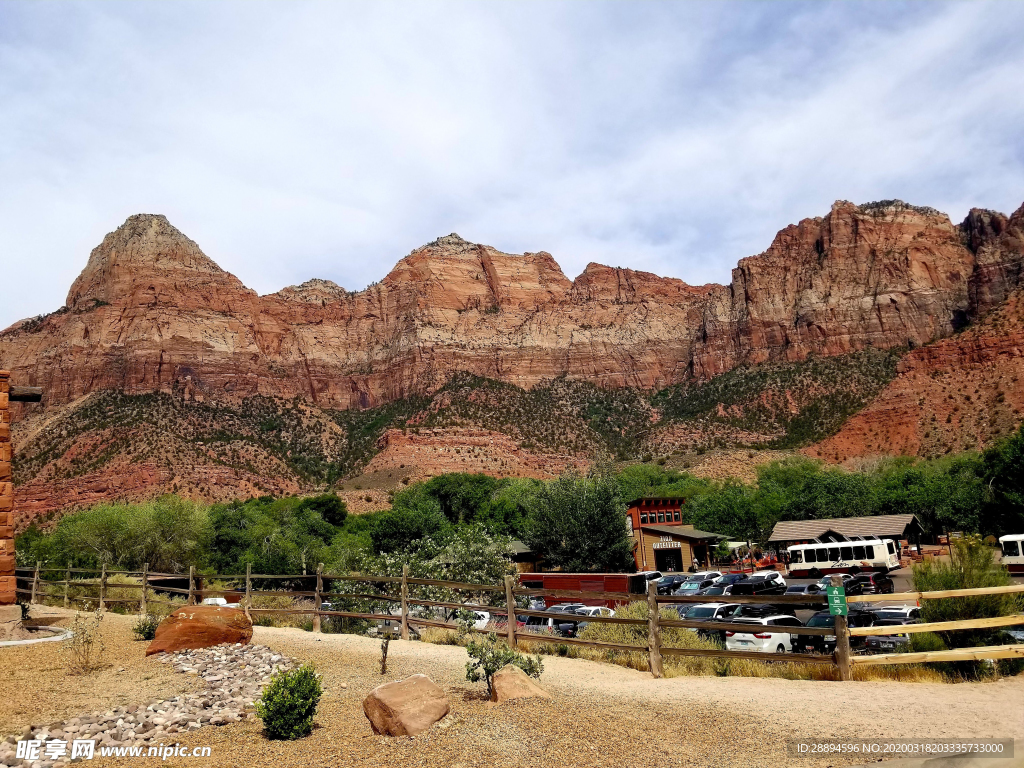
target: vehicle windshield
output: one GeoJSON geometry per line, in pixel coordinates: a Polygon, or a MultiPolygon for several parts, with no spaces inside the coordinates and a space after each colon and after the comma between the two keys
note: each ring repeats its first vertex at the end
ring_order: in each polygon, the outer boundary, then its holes
{"type": "Polygon", "coordinates": [[[679,587],[680,591],[696,591],[700,589],[700,582],[685,582],[679,587]]]}
{"type": "Polygon", "coordinates": [[[1010,557],[1019,557],[1020,555],[1019,542],[1012,540],[1002,542],[1003,556],[1010,557]]]}
{"type": "Polygon", "coordinates": [[[876,619],[879,621],[890,619],[902,619],[906,617],[905,613],[901,611],[875,611],[876,619]]]}
{"type": "Polygon", "coordinates": [[[715,609],[710,607],[696,607],[691,609],[684,615],[689,619],[707,618],[713,616],[715,612],[715,609]]]}
{"type": "Polygon", "coordinates": [[[704,594],[715,595],[719,595],[724,594],[725,587],[718,586],[714,586],[706,589],[704,594]]]}
{"type": "Polygon", "coordinates": [[[833,627],[835,623],[835,618],[830,615],[816,615],[811,617],[805,626],[812,627],[833,627]]]}
{"type": "Polygon", "coordinates": [[[806,587],[802,585],[797,585],[795,586],[789,586],[786,591],[789,593],[805,593],[806,587]]]}

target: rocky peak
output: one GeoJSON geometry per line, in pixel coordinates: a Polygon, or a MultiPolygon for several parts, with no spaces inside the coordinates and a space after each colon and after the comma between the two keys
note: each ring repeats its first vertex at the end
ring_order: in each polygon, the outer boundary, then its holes
{"type": "Polygon", "coordinates": [[[287,299],[312,303],[320,303],[324,301],[332,301],[347,298],[349,294],[344,288],[329,280],[315,278],[306,281],[297,286],[289,286],[278,292],[277,296],[287,299]]]}
{"type": "Polygon", "coordinates": [[[100,303],[112,303],[121,295],[118,286],[133,274],[140,278],[148,271],[169,272],[182,270],[214,274],[225,274],[221,268],[204,254],[196,244],[177,229],[163,215],[149,214],[137,214],[129,217],[119,228],[105,236],[101,244],[91,252],[87,265],[69,291],[66,305],[71,309],[80,309],[100,303]]]}

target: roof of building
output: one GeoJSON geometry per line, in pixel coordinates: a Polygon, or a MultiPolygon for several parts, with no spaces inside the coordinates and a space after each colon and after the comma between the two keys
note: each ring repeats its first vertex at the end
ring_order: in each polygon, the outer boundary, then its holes
{"type": "Polygon", "coordinates": [[[913,525],[921,527],[914,514],[896,514],[814,520],[792,521],[781,521],[776,524],[768,542],[779,542],[816,539],[830,530],[847,537],[856,536],[877,536],[900,537],[904,535],[908,526],[913,525]]]}
{"type": "Polygon", "coordinates": [[[682,496],[654,496],[648,495],[635,498],[626,502],[628,507],[633,507],[643,501],[660,501],[686,503],[686,498],[682,496]]]}
{"type": "Polygon", "coordinates": [[[523,542],[519,540],[511,540],[511,547],[513,554],[517,556],[533,554],[533,550],[523,542]]]}
{"type": "Polygon", "coordinates": [[[648,524],[640,526],[642,530],[694,540],[717,540],[727,538],[719,534],[702,531],[687,527],[676,525],[654,525],[648,524]]]}

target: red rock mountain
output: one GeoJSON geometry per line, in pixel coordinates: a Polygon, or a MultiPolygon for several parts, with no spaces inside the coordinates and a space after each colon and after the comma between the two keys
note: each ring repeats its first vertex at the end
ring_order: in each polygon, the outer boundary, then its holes
{"type": "Polygon", "coordinates": [[[739,261],[729,285],[690,286],[680,280],[592,264],[573,282],[567,279],[549,253],[509,255],[449,234],[405,256],[380,283],[355,293],[318,279],[262,298],[220,268],[162,216],[135,215],[94,249],[84,271],[71,288],[65,307],[44,319],[19,323],[0,334],[0,364],[14,371],[16,379],[45,387],[49,404],[67,402],[97,389],[184,391],[205,397],[238,398],[257,393],[301,397],[330,408],[365,408],[436,387],[459,370],[527,387],[562,375],[608,387],[658,388],[691,377],[706,379],[740,364],[840,354],[868,347],[918,346],[948,336],[973,310],[984,311],[1000,301],[1020,276],[1020,260],[1007,259],[1001,241],[1011,230],[1005,217],[976,210],[959,229],[939,212],[895,202],[862,206],[839,202],[828,215],[785,228],[764,253],[739,261]]]}
{"type": "MultiPolygon", "coordinates": [[[[806,219],[781,231],[764,253],[740,260],[728,285],[692,286],[674,278],[592,264],[572,282],[548,253],[509,255],[450,234],[412,251],[381,282],[352,293],[324,279],[260,296],[218,266],[161,215],[133,215],[92,252],[64,307],[0,332],[0,368],[13,371],[12,380],[45,388],[44,405],[15,412],[32,415],[16,435],[21,498],[36,510],[158,490],[196,489],[196,496],[222,498],[233,494],[292,491],[337,475],[302,463],[313,454],[347,474],[358,451],[384,452],[371,468],[415,477],[434,471],[429,466],[410,473],[407,456],[443,456],[446,467],[490,460],[495,466],[529,468],[531,474],[597,451],[594,430],[624,415],[632,423],[603,432],[612,451],[684,448],[705,427],[664,423],[660,409],[630,394],[575,410],[573,386],[596,386],[603,392],[650,392],[718,380],[717,376],[769,364],[909,348],[897,375],[873,404],[813,451],[834,461],[889,449],[936,453],[993,438],[1021,421],[1018,405],[1024,387],[1006,364],[1020,355],[1019,293],[1024,262],[1024,208],[1010,216],[974,209],[959,226],[935,210],[891,201],[858,206],[838,201],[825,217],[806,219]],[[452,390],[418,414],[374,426],[369,439],[337,413],[430,397],[454,377],[469,374],[520,388],[464,399],[452,390]],[[993,376],[991,394],[971,393],[971,406],[959,403],[946,429],[928,428],[933,413],[944,428],[947,413],[936,405],[925,417],[912,405],[929,382],[974,370],[993,376]],[[165,393],[199,408],[184,414],[162,403],[146,427],[118,419],[119,400],[95,400],[102,393],[165,393]],[[505,460],[492,462],[472,440],[464,452],[443,450],[461,434],[503,446],[505,460]],[[997,427],[978,431],[976,394],[1000,403],[997,427]],[[262,412],[253,394],[304,404],[302,410],[262,412]],[[429,438],[382,430],[422,425],[458,429],[429,438]],[[463,407],[458,420],[429,421],[439,408],[463,407]],[[546,432],[549,422],[575,419],[564,436],[546,432]],[[879,438],[879,424],[907,436],[891,443],[879,438]],[[226,434],[253,438],[244,450],[228,445],[226,434]],[[501,421],[502,409],[521,414],[519,426],[501,421]],[[261,445],[261,434],[280,436],[278,443],[261,445]],[[543,398],[530,400],[527,393],[548,387],[543,398]],[[489,420],[479,416],[489,408],[497,414],[489,420]],[[87,434],[72,426],[89,423],[87,434]]],[[[741,443],[769,443],[774,432],[759,437],[741,419],[745,408],[735,403],[710,409],[723,418],[737,414],[736,428],[715,427],[741,443]]],[[[747,399],[800,407],[789,388],[747,399]]],[[[828,384],[804,382],[801,397],[828,384]]]]}

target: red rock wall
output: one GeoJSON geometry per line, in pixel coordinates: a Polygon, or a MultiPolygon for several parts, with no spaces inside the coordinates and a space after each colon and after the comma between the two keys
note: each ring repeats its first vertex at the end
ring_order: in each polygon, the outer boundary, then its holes
{"type": "Polygon", "coordinates": [[[11,480],[11,457],[9,397],[9,372],[0,370],[0,605],[10,605],[16,603],[15,582],[15,569],[13,530],[13,488],[11,480]]]}

